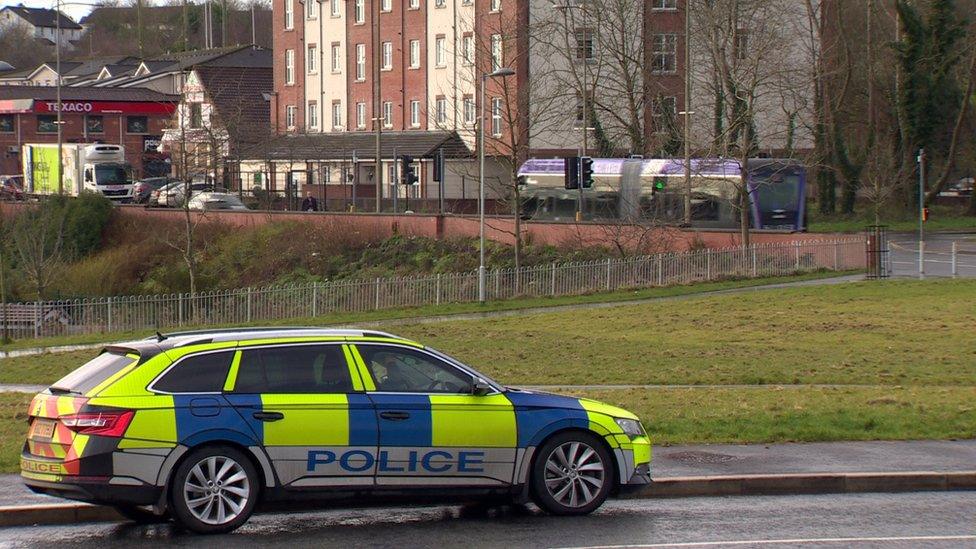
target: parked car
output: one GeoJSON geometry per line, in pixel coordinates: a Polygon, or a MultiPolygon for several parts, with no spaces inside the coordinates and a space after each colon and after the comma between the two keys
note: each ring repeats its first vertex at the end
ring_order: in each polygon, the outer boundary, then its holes
{"type": "Polygon", "coordinates": [[[968,177],[959,180],[946,186],[939,194],[940,197],[968,197],[973,194],[974,184],[974,178],[968,177]]]}
{"type": "Polygon", "coordinates": [[[23,175],[10,175],[8,176],[0,176],[0,200],[24,200],[23,183],[23,175]]]}
{"type": "Polygon", "coordinates": [[[193,196],[190,200],[188,207],[192,210],[248,210],[247,206],[243,203],[237,195],[228,193],[214,192],[202,192],[193,196]]]}
{"type": "MultiPolygon", "coordinates": [[[[167,184],[157,190],[152,192],[149,201],[149,205],[153,206],[170,207],[182,207],[184,202],[185,182],[178,180],[167,184]]],[[[203,180],[198,181],[193,181],[190,186],[190,190],[191,198],[198,193],[203,192],[207,192],[224,189],[216,189],[212,184],[203,180]]]]}
{"type": "Polygon", "coordinates": [[[154,177],[142,179],[135,184],[133,201],[137,203],[148,203],[153,192],[177,180],[170,177],[154,177]]]}

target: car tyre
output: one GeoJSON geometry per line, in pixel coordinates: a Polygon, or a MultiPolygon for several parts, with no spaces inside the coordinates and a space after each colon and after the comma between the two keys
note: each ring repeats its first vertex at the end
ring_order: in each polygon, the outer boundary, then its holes
{"type": "Polygon", "coordinates": [[[531,495],[536,504],[546,512],[556,515],[585,515],[597,509],[607,498],[614,484],[614,467],[611,455],[599,438],[589,433],[578,431],[570,431],[555,435],[538,449],[533,465],[530,483],[531,495]]]}
{"type": "Polygon", "coordinates": [[[230,446],[207,446],[190,452],[182,462],[173,476],[169,487],[170,507],[176,521],[189,530],[203,534],[216,534],[229,532],[239,527],[249,519],[256,505],[259,493],[259,476],[250,458],[242,452],[230,446]]]}
{"type": "Polygon", "coordinates": [[[133,505],[116,505],[112,507],[121,515],[125,518],[138,524],[157,524],[167,522],[170,518],[168,512],[161,515],[154,513],[151,508],[133,505]]]}

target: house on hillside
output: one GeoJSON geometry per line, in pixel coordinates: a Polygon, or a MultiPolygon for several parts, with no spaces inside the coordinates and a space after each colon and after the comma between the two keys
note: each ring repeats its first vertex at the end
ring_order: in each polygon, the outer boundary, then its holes
{"type": "Polygon", "coordinates": [[[50,44],[59,44],[63,47],[73,47],[74,43],[81,38],[83,27],[63,13],[50,9],[26,7],[22,5],[8,6],[0,9],[0,28],[11,26],[21,26],[37,39],[45,41],[50,44]]]}

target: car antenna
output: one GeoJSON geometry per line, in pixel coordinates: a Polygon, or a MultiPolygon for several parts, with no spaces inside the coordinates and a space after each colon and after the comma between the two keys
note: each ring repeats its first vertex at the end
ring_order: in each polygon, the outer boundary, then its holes
{"type": "Polygon", "coordinates": [[[161,342],[167,339],[168,339],[168,337],[164,335],[159,331],[156,331],[157,341],[157,342],[161,342]]]}

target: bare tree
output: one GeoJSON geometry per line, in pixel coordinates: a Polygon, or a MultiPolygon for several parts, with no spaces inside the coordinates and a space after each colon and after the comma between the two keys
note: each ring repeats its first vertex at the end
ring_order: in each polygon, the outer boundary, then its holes
{"type": "Polygon", "coordinates": [[[41,299],[46,295],[46,291],[55,281],[66,254],[65,245],[65,216],[61,215],[62,210],[58,208],[38,207],[37,210],[25,212],[19,216],[11,232],[13,247],[18,267],[33,289],[36,299],[41,299]]]}

